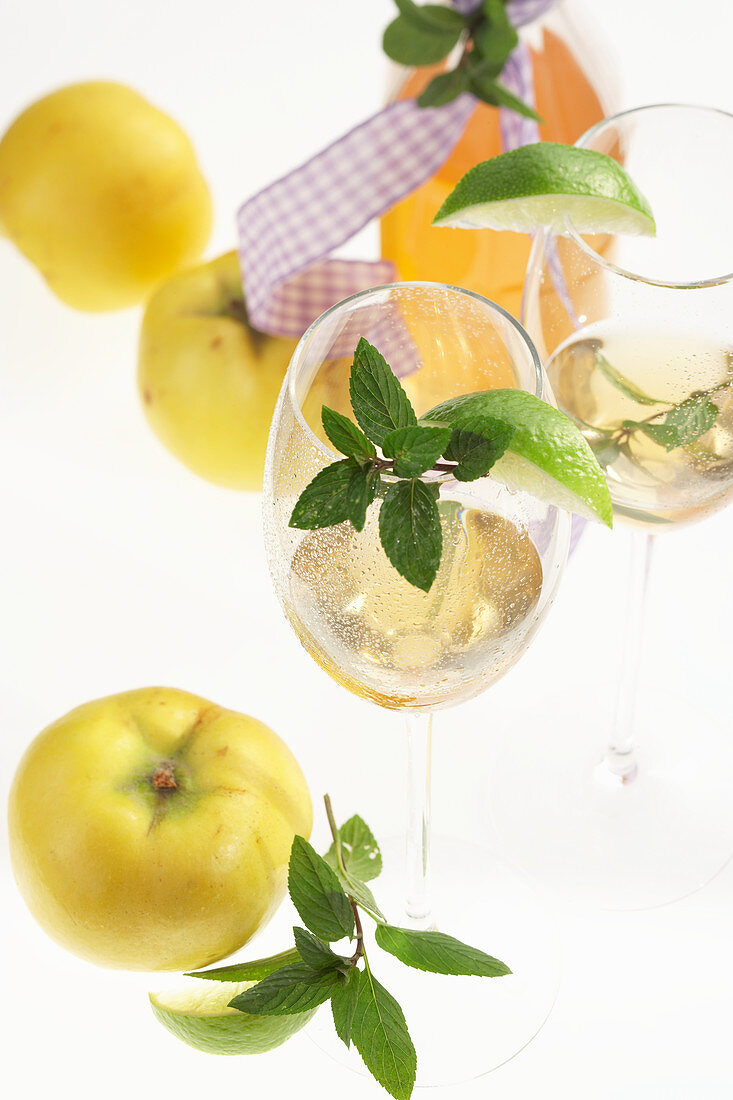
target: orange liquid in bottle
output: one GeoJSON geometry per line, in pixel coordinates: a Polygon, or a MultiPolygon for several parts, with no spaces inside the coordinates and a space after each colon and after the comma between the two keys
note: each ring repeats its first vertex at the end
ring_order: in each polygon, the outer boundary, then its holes
{"type": "MultiPolygon", "coordinates": [[[[437,173],[381,218],[382,255],[396,264],[400,278],[439,281],[471,289],[497,302],[514,315],[519,317],[523,283],[531,246],[530,236],[510,232],[449,230],[431,227],[432,218],[456,183],[474,165],[502,152],[498,109],[479,103],[454,151],[437,173]]],[[[537,109],[542,119],[539,136],[544,140],[572,143],[589,127],[606,115],[598,94],[563,38],[547,28],[542,29],[540,48],[530,47],[537,109]]],[[[416,97],[440,70],[441,65],[418,69],[407,78],[396,98],[416,97]]]]}

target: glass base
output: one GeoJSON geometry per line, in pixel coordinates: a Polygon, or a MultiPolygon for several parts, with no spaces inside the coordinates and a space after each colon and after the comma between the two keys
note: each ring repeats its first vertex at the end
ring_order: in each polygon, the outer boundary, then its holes
{"type": "Polygon", "coordinates": [[[613,774],[604,761],[609,729],[598,711],[608,692],[600,687],[597,692],[570,701],[566,695],[543,703],[542,711],[522,715],[494,749],[486,796],[502,851],[542,885],[563,898],[610,910],[635,910],[657,907],[688,896],[711,880],[733,855],[733,737],[695,704],[670,696],[646,696],[638,702],[636,768],[624,780],[613,774]]]}
{"type": "MultiPolygon", "coordinates": [[[[550,906],[522,874],[481,847],[437,837],[433,843],[433,926],[506,962],[513,974],[497,978],[451,977],[425,973],[405,966],[377,947],[370,937],[375,923],[365,918],[370,964],[374,975],[401,1004],[417,1053],[417,1086],[459,1085],[496,1069],[522,1050],[540,1030],[555,1003],[560,977],[560,954],[557,933],[550,906]]],[[[383,845],[384,871],[374,884],[375,898],[391,923],[407,927],[424,927],[404,916],[404,841],[389,841],[383,845]]],[[[349,1051],[336,1035],[329,1009],[319,1012],[307,1032],[318,1047],[339,1063],[363,1075],[367,1072],[353,1046],[349,1051]]]]}

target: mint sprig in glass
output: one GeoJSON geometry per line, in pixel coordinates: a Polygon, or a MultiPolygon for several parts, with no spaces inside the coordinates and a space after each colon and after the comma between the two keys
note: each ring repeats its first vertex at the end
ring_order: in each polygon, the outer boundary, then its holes
{"type": "Polygon", "coordinates": [[[323,429],[330,443],[347,457],[324,467],[303,490],[290,517],[290,527],[309,530],[336,526],[348,520],[358,533],[363,530],[369,505],[380,495],[379,540],[393,567],[412,585],[429,593],[438,572],[443,552],[443,522],[439,506],[441,477],[465,483],[484,477],[508,450],[515,451],[515,459],[530,458],[538,488],[542,477],[557,503],[567,503],[571,509],[611,525],[610,497],[604,478],[585,441],[570,420],[531,394],[500,390],[461,395],[427,411],[419,422],[408,396],[378,349],[361,337],[350,368],[349,395],[357,424],[324,404],[321,415],[323,429]],[[564,465],[572,455],[573,467],[564,465]]]}
{"type": "MultiPolygon", "coordinates": [[[[567,550],[569,506],[609,520],[610,502],[598,465],[576,426],[545,401],[546,383],[536,351],[519,324],[503,310],[474,294],[438,284],[412,283],[377,288],[355,296],[324,314],[302,338],[291,362],[271,428],[264,487],[266,545],[274,584],[289,621],[308,652],[325,671],[355,694],[405,715],[408,757],[406,866],[386,848],[384,878],[393,908],[380,901],[391,924],[442,930],[507,963],[513,974],[489,983],[440,978],[451,985],[438,995],[416,970],[384,981],[404,1010],[417,1051],[417,1081],[436,1084],[471,1078],[506,1061],[538,1031],[554,1000],[558,975],[555,945],[543,908],[520,878],[480,848],[441,846],[431,867],[429,778],[431,713],[476,696],[507,672],[525,651],[553,601],[567,550]],[[406,917],[394,911],[394,898],[402,895],[406,917]]],[[[380,754],[389,769],[396,749],[375,732],[373,743],[359,750],[380,754]]],[[[334,723],[334,749],[350,753],[349,732],[334,723]]],[[[342,1059],[332,1028],[316,1040],[342,1059]]],[[[464,761],[468,791],[475,762],[464,761]]],[[[454,718],[456,751],[460,752],[460,724],[454,718]]]]}

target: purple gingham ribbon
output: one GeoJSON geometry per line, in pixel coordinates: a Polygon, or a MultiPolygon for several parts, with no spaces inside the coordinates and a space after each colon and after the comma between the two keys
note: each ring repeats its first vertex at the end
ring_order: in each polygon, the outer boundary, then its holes
{"type": "Polygon", "coordinates": [[[365,262],[330,260],[315,263],[438,170],[457,140],[475,106],[472,96],[464,95],[440,110],[420,110],[411,99],[387,107],[286,176],[261,191],[243,205],[238,214],[239,248],[249,317],[258,330],[296,337],[329,306],[360,289],[391,280],[393,268],[389,261],[365,262]]]}
{"type": "MultiPolygon", "coordinates": [[[[412,99],[394,103],[367,120],[295,170],[250,198],[238,211],[239,255],[249,316],[255,328],[272,334],[297,337],[328,307],[358,291],[393,279],[395,267],[388,261],[347,261],[325,257],[367,224],[432,176],[448,157],[463,132],[477,102],[467,94],[440,108],[420,109],[412,99]]],[[[520,98],[535,103],[529,50],[521,43],[509,58],[501,79],[520,98]]],[[[502,107],[500,119],[503,148],[508,149],[539,140],[538,124],[502,107]]],[[[535,20],[558,0],[510,0],[508,10],[512,23],[518,27],[535,20]]],[[[455,8],[465,14],[475,9],[480,0],[453,0],[455,8]]]]}

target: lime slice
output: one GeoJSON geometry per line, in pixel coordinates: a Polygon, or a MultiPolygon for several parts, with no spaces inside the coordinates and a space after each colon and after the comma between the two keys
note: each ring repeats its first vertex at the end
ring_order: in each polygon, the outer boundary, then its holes
{"type": "Polygon", "coordinates": [[[258,1054],[278,1047],[304,1026],[312,1017],[317,1009],[295,1014],[278,1016],[252,1015],[228,1007],[229,1002],[238,994],[256,983],[252,982],[218,982],[201,981],[190,989],[148,995],[155,1016],[170,1032],[191,1046],[206,1053],[227,1055],[258,1054]]]}
{"type": "Polygon", "coordinates": [[[526,233],[545,225],[558,235],[568,235],[568,221],[577,232],[602,233],[655,236],[656,228],[649,204],[621,165],[609,156],[592,150],[556,143],[543,142],[516,148],[477,165],[466,173],[446,199],[433,220],[435,226],[471,229],[511,230],[526,233]]]}
{"type": "Polygon", "coordinates": [[[604,475],[591,449],[575,424],[559,410],[530,394],[520,390],[502,389],[455,397],[435,407],[422,420],[455,426],[470,417],[485,416],[502,421],[514,429],[509,447],[491,469],[490,476],[513,488],[523,489],[538,498],[580,515],[612,526],[612,503],[604,475]]]}

